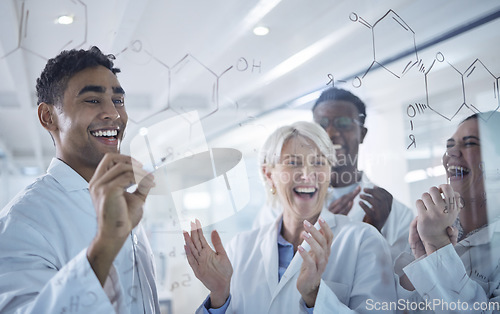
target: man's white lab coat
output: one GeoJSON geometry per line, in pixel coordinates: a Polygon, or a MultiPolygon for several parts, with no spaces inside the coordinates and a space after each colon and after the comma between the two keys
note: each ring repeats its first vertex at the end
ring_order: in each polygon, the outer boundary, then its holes
{"type": "Polygon", "coordinates": [[[87,249],[97,231],[97,220],[88,189],[88,183],[70,167],[58,159],[53,159],[47,173],[25,189],[0,212],[0,313],[7,313],[131,313],[159,313],[159,306],[154,277],[154,268],[152,254],[146,234],[140,225],[133,230],[114,261],[103,289],[91,267],[86,255],[87,249]]]}

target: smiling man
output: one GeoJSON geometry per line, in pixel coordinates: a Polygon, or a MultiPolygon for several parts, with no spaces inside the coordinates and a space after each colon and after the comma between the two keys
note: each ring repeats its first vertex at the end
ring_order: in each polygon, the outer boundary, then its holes
{"type": "Polygon", "coordinates": [[[151,250],[144,231],[139,223],[142,217],[142,207],[153,183],[153,178],[144,171],[139,163],[120,153],[120,145],[128,119],[124,104],[124,91],[115,75],[120,70],[113,67],[113,55],[105,56],[96,46],[86,50],[64,51],[49,61],[37,82],[38,114],[40,123],[50,134],[54,142],[56,153],[46,173],[18,194],[0,213],[0,313],[57,313],[70,312],[93,313],[160,313],[155,284],[151,250]],[[137,185],[135,192],[126,191],[135,182],[135,177],[143,178],[137,185]]]}
{"type": "Polygon", "coordinates": [[[366,117],[366,106],[357,96],[346,90],[333,87],[322,92],[312,109],[314,121],[322,126],[327,132],[336,150],[337,164],[332,167],[331,184],[333,188],[332,197],[329,201],[328,208],[333,214],[343,214],[349,216],[352,220],[367,222],[379,230],[390,246],[393,259],[408,247],[408,229],[414,215],[411,209],[395,199],[387,190],[373,184],[368,178],[364,172],[358,169],[358,161],[359,145],[363,143],[368,130],[364,125],[366,117]]]}

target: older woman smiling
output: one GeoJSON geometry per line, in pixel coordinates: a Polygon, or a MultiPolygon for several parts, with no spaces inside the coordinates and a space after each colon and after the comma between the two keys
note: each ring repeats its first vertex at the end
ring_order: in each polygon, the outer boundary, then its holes
{"type": "Polygon", "coordinates": [[[205,239],[198,221],[192,223],[192,233],[184,232],[188,261],[198,279],[210,290],[210,295],[198,310],[211,313],[274,313],[325,312],[332,313],[356,311],[361,312],[369,311],[376,304],[395,302],[396,296],[388,245],[378,231],[370,225],[351,221],[347,217],[333,214],[324,208],[330,177],[330,169],[335,160],[335,152],[327,133],[318,125],[307,122],[299,122],[276,129],[264,143],[262,173],[268,189],[269,201],[278,203],[284,210],[277,220],[257,229],[241,233],[231,240],[226,253],[216,230],[212,232],[213,251],[205,239]]]}

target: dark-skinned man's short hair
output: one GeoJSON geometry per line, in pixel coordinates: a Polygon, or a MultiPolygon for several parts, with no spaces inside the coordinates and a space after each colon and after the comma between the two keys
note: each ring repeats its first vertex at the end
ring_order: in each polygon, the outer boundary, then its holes
{"type": "Polygon", "coordinates": [[[350,102],[354,104],[357,109],[359,113],[359,121],[364,124],[366,117],[366,107],[363,101],[360,100],[357,96],[346,90],[334,87],[330,87],[322,92],[320,96],[316,101],[312,109],[313,113],[319,103],[326,101],[333,101],[337,100],[350,102]]]}
{"type": "Polygon", "coordinates": [[[98,66],[103,66],[107,68],[114,74],[119,73],[120,69],[114,67],[113,61],[115,58],[112,54],[104,55],[98,47],[94,46],[87,50],[65,50],[55,57],[49,60],[37,81],[36,88],[38,100],[37,105],[43,102],[54,105],[61,101],[69,79],[82,70],[98,66]]]}

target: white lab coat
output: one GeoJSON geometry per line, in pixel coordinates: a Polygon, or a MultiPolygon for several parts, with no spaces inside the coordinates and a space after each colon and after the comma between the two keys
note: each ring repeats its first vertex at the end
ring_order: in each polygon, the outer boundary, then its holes
{"type": "Polygon", "coordinates": [[[398,297],[414,304],[420,303],[423,310],[417,312],[441,313],[500,313],[500,223],[498,221],[462,240],[454,247],[450,244],[427,256],[414,260],[413,256],[403,254],[395,261],[395,273],[401,276],[404,271],[414,286],[416,291],[408,291],[398,285],[398,297]],[[478,306],[488,306],[488,302],[496,302],[496,308],[491,308],[481,312],[481,308],[475,310],[475,301],[478,306]]]}
{"type": "Polygon", "coordinates": [[[0,313],[7,313],[121,313],[159,313],[159,304],[155,285],[152,253],[146,235],[141,225],[134,229],[116,258],[103,288],[91,268],[86,255],[87,247],[95,236],[97,228],[97,220],[88,189],[88,183],[67,165],[59,160],[53,159],[47,174],[38,179],[15,198],[0,212],[0,313]]]}
{"type": "MultiPolygon", "coordinates": [[[[395,198],[393,197],[391,212],[389,215],[385,224],[381,230],[383,236],[389,245],[393,261],[401,252],[410,252],[408,241],[409,226],[414,217],[415,217],[413,211],[395,198]]],[[[254,227],[262,226],[270,221],[272,221],[282,212],[282,208],[272,208],[268,206],[264,206],[259,212],[257,217],[254,223],[254,227]]],[[[359,204],[360,198],[359,193],[353,201],[353,206],[347,216],[354,221],[363,221],[365,213],[359,204]]],[[[361,189],[368,188],[373,188],[374,184],[369,180],[367,176],[363,173],[362,179],[359,183],[361,189]]],[[[329,197],[326,202],[328,205],[335,200],[333,197],[329,197]]],[[[327,211],[328,206],[322,210],[327,211]]]]}
{"type": "MultiPolygon", "coordinates": [[[[322,214],[334,234],[328,265],[322,277],[313,313],[334,313],[367,312],[365,301],[369,299],[389,302],[397,300],[391,265],[391,259],[388,246],[378,231],[370,225],[351,221],[346,217],[327,212],[322,214]]],[[[305,305],[296,286],[297,280],[302,262],[302,257],[297,252],[278,283],[278,250],[277,239],[281,215],[276,221],[263,227],[239,234],[231,240],[226,250],[233,266],[233,276],[231,282],[231,301],[226,313],[304,313],[305,305]]],[[[310,249],[304,241],[305,248],[310,249]]],[[[203,305],[198,311],[203,311],[203,305]]]]}

